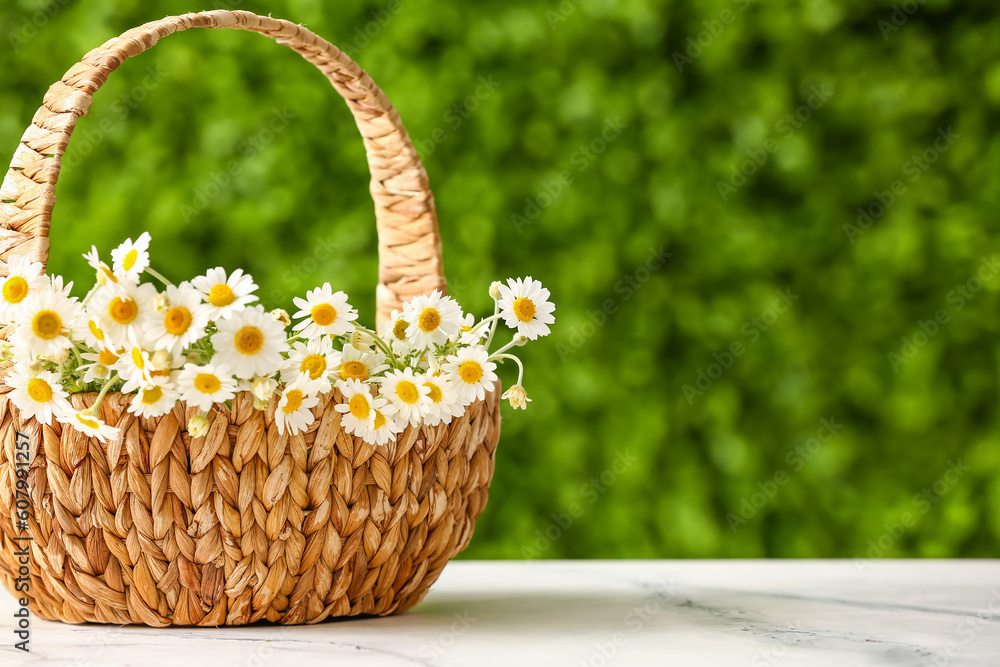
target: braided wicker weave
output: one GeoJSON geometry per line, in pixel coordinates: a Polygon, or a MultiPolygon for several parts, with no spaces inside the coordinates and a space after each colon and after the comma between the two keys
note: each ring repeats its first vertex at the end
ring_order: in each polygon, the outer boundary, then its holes
{"type": "MultiPolygon", "coordinates": [[[[401,613],[421,600],[449,560],[469,543],[475,520],[485,507],[499,433],[499,385],[449,425],[408,429],[385,447],[375,447],[343,432],[335,405],[343,399],[335,390],[315,408],[316,421],[305,434],[280,436],[272,423],[276,398],[268,411],[255,411],[249,393],[238,394],[230,410],[215,406],[208,435],[193,439],[184,428],[195,411],[182,404],[160,419],[140,419],[127,412],[127,397],[110,393],[101,405],[101,418],[120,429],[124,437],[106,445],[57,424],[46,426],[21,417],[0,377],[0,581],[18,597],[27,597],[35,615],[72,622],[165,625],[239,625],[262,620],[292,624],[317,622],[332,616],[401,613]]],[[[365,72],[337,48],[298,25],[241,11],[213,11],[163,19],[129,31],[91,52],[50,89],[17,150],[0,192],[0,260],[17,253],[44,263],[61,159],[75,126],[111,72],[167,35],[195,27],[230,27],[261,33],[291,47],[321,70],[347,102],[366,144],[379,236],[378,319],[410,297],[444,287],[436,215],[425,172],[395,109],[365,72]]],[[[93,405],[94,395],[72,396],[77,409],[93,405]]]]}

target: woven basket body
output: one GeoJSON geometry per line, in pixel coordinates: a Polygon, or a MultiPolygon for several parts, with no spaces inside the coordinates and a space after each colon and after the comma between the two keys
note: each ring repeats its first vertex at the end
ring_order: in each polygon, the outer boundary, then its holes
{"type": "MultiPolygon", "coordinates": [[[[110,393],[101,405],[101,418],[120,429],[124,437],[106,445],[57,424],[48,427],[20,415],[0,374],[0,582],[18,598],[28,598],[33,614],[63,621],[152,625],[239,625],[263,620],[297,625],[347,615],[401,613],[421,600],[449,560],[467,545],[487,499],[499,433],[499,385],[449,425],[410,427],[386,446],[376,447],[343,432],[335,405],[343,399],[335,389],[314,410],[316,421],[302,435],[279,435],[273,421],[277,398],[266,411],[254,410],[250,394],[238,394],[230,409],[214,406],[207,435],[193,439],[184,429],[195,411],[182,404],[158,419],[136,418],[126,410],[128,397],[110,393]]],[[[162,19],[127,32],[90,53],[50,89],[18,149],[0,191],[0,260],[17,253],[44,263],[60,162],[78,118],[87,113],[93,96],[114,69],[169,34],[195,27],[234,27],[264,34],[294,49],[319,68],[348,103],[367,147],[379,235],[378,319],[410,297],[444,287],[437,223],[426,175],[394,108],[364,71],[339,50],[298,25],[245,12],[215,11],[162,19]]],[[[72,396],[77,409],[92,405],[94,395],[72,396]]]]}

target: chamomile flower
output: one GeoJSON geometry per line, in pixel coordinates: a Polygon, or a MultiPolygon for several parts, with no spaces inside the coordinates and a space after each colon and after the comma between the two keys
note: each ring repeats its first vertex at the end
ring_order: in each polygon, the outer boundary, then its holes
{"type": "Polygon", "coordinates": [[[502,318],[507,326],[514,329],[531,340],[550,334],[549,324],[555,323],[553,313],[555,306],[548,300],[551,292],[529,276],[523,279],[508,279],[507,285],[499,285],[500,298],[498,302],[502,318]]]}
{"type": "Polygon", "coordinates": [[[351,380],[367,381],[374,376],[389,368],[385,362],[385,356],[377,351],[365,352],[358,350],[350,345],[343,347],[343,352],[338,355],[333,365],[334,369],[334,379],[346,381],[351,380]]]}
{"type": "Polygon", "coordinates": [[[461,416],[464,412],[463,402],[459,399],[454,383],[439,375],[427,374],[420,378],[421,383],[428,389],[428,402],[426,415],[423,423],[429,426],[435,426],[441,423],[450,424],[453,417],[461,416]]]}
{"type": "Polygon", "coordinates": [[[458,338],[458,342],[463,345],[477,345],[489,333],[489,327],[485,325],[476,327],[476,321],[474,315],[470,313],[466,315],[461,327],[460,334],[458,338]]]}
{"type": "Polygon", "coordinates": [[[6,261],[8,275],[0,281],[0,322],[5,324],[11,321],[14,312],[20,309],[29,297],[49,287],[49,281],[43,274],[43,266],[39,263],[30,261],[27,257],[19,255],[10,255],[6,261]]]}
{"type": "Polygon", "coordinates": [[[388,340],[394,353],[401,355],[408,353],[411,348],[410,342],[407,338],[407,330],[410,326],[410,322],[403,318],[402,312],[394,309],[390,315],[390,319],[383,325],[383,338],[388,340]]]}
{"type": "Polygon", "coordinates": [[[294,318],[306,318],[295,325],[294,330],[300,332],[305,338],[313,338],[323,334],[338,336],[353,331],[355,327],[353,322],[358,316],[357,311],[348,304],[347,295],[341,291],[334,293],[329,282],[320,287],[307,292],[305,299],[297,297],[293,298],[294,303],[300,310],[294,314],[294,318]]]}
{"type": "Polygon", "coordinates": [[[448,356],[442,368],[449,382],[453,382],[459,398],[467,403],[484,398],[486,391],[492,388],[497,379],[495,372],[496,364],[488,360],[488,352],[480,345],[461,349],[455,354],[448,356]]]}
{"type": "Polygon", "coordinates": [[[145,340],[150,347],[169,351],[173,354],[179,354],[187,347],[202,337],[209,320],[209,307],[203,303],[201,294],[185,281],[178,286],[168,285],[164,295],[168,303],[162,311],[151,315],[144,325],[145,340]]]}
{"type": "Polygon", "coordinates": [[[80,312],[77,302],[61,293],[42,291],[29,296],[14,313],[13,321],[16,326],[14,333],[14,342],[32,355],[50,357],[56,357],[72,346],[69,334],[80,312]]]}
{"type": "Polygon", "coordinates": [[[135,395],[129,407],[128,411],[140,417],[151,418],[163,416],[173,409],[179,396],[179,392],[169,383],[151,384],[141,388],[135,395]]]}
{"type": "Polygon", "coordinates": [[[291,435],[302,432],[316,420],[311,410],[320,402],[317,396],[321,388],[319,381],[311,380],[305,375],[300,375],[298,379],[285,387],[275,411],[275,421],[279,434],[283,434],[287,431],[291,435]]]}
{"type": "Polygon", "coordinates": [[[429,396],[431,390],[422,382],[420,377],[415,376],[411,368],[407,368],[401,371],[397,370],[386,373],[381,380],[381,390],[380,395],[387,399],[391,407],[391,413],[397,421],[403,424],[418,425],[423,417],[427,414],[431,400],[429,396]]]}
{"type": "Polygon", "coordinates": [[[450,337],[459,335],[462,323],[462,312],[460,306],[452,298],[443,296],[438,289],[428,295],[420,295],[403,305],[403,318],[411,323],[405,332],[415,348],[427,348],[434,344],[443,344],[450,337]]]}
{"type": "Polygon", "coordinates": [[[526,409],[527,404],[533,400],[528,398],[525,389],[520,385],[514,385],[507,390],[500,398],[504,400],[509,400],[511,406],[515,409],[526,409]]]}
{"type": "Polygon", "coordinates": [[[107,341],[119,347],[129,347],[141,343],[143,326],[154,312],[151,305],[157,291],[153,285],[121,282],[114,287],[106,286],[97,291],[88,305],[89,313],[96,318],[98,327],[105,335],[107,341]]]}
{"type": "Polygon", "coordinates": [[[335,406],[336,411],[343,414],[341,424],[345,431],[360,438],[364,438],[365,434],[374,427],[376,411],[382,411],[388,403],[384,398],[373,398],[369,386],[356,379],[338,382],[337,386],[344,397],[344,402],[335,406]]]}
{"type": "Polygon", "coordinates": [[[240,268],[227,277],[226,272],[221,266],[208,270],[206,275],[195,278],[192,282],[193,287],[200,292],[206,302],[210,307],[209,314],[212,319],[227,318],[236,313],[244,310],[248,304],[259,299],[253,292],[258,288],[249,274],[245,274],[240,268]]]}
{"type": "Polygon", "coordinates": [[[11,388],[10,399],[20,411],[22,419],[32,418],[46,425],[51,425],[53,417],[61,421],[72,412],[67,393],[61,386],[59,375],[48,370],[32,374],[26,364],[18,364],[9,372],[4,382],[11,388]]]}
{"type": "Polygon", "coordinates": [[[404,430],[406,424],[400,424],[394,419],[386,415],[379,409],[375,409],[372,427],[367,430],[361,437],[365,442],[379,446],[383,446],[391,440],[395,439],[396,435],[404,430]]]}
{"type": "Polygon", "coordinates": [[[114,367],[119,361],[119,355],[111,349],[102,346],[99,352],[85,352],[81,355],[83,359],[90,363],[82,364],[78,370],[84,372],[83,381],[86,383],[102,381],[106,380],[110,375],[114,367]]]}
{"type": "Polygon", "coordinates": [[[150,262],[148,249],[151,238],[149,232],[143,232],[133,244],[132,238],[128,239],[112,252],[113,266],[114,273],[121,279],[125,279],[132,282],[138,282],[141,273],[147,269],[150,262]]]}
{"type": "Polygon", "coordinates": [[[305,343],[301,342],[295,342],[289,354],[288,360],[282,370],[282,378],[287,378],[293,380],[301,374],[306,376],[310,379],[321,382],[321,393],[328,393],[332,388],[330,376],[337,368],[338,361],[342,356],[335,352],[331,340],[325,336],[320,338],[314,338],[305,343]]]}
{"type": "Polygon", "coordinates": [[[120,281],[118,277],[107,264],[100,260],[96,246],[92,246],[91,251],[83,255],[87,262],[95,271],[98,285],[117,285],[120,281]]]}
{"type": "Polygon", "coordinates": [[[211,341],[216,351],[215,358],[230,369],[237,378],[249,379],[256,375],[271,375],[279,370],[284,360],[282,356],[289,349],[284,328],[259,306],[254,306],[235,313],[229,317],[217,322],[218,332],[212,335],[211,341]]]}
{"type": "Polygon", "coordinates": [[[223,366],[209,363],[205,365],[186,364],[182,370],[177,374],[177,385],[182,401],[205,412],[215,403],[221,403],[234,398],[237,388],[237,383],[229,369],[223,366]]]}
{"type": "Polygon", "coordinates": [[[120,436],[120,432],[118,428],[108,425],[96,415],[93,409],[72,412],[63,422],[87,436],[95,438],[101,442],[107,442],[110,440],[117,440],[120,436]]]}
{"type": "Polygon", "coordinates": [[[151,361],[149,353],[136,345],[122,353],[113,368],[124,382],[121,393],[131,393],[143,386],[155,383],[153,373],[155,369],[151,361]]]}
{"type": "Polygon", "coordinates": [[[78,342],[81,341],[85,342],[86,346],[92,349],[100,349],[108,344],[107,337],[103,330],[100,327],[98,320],[96,316],[85,313],[75,321],[73,339],[78,342]]]}

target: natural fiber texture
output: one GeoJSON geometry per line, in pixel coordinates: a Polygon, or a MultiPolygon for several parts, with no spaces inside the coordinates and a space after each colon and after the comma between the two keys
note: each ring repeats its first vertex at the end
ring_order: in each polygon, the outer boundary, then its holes
{"type": "MultiPolygon", "coordinates": [[[[231,411],[215,405],[208,434],[194,439],[186,431],[187,419],[197,412],[181,404],[160,419],[140,419],[127,412],[128,397],[108,393],[100,408],[102,420],[119,428],[123,438],[106,445],[64,427],[22,418],[12,402],[0,368],[0,581],[13,593],[21,564],[15,551],[30,543],[29,588],[14,595],[29,598],[35,615],[72,622],[138,623],[152,625],[238,625],[263,620],[286,623],[316,622],[332,616],[400,613],[420,601],[448,561],[469,543],[475,521],[485,506],[500,428],[499,385],[449,425],[410,427],[385,447],[375,447],[343,432],[336,406],[343,398],[335,389],[313,410],[317,419],[303,435],[279,435],[274,424],[275,397],[268,411],[255,411],[250,393],[237,394],[231,411]],[[17,492],[17,433],[30,440],[31,461],[26,498],[17,492]],[[30,513],[27,532],[17,528],[18,501],[30,513]]],[[[111,71],[169,34],[192,27],[234,27],[259,32],[290,46],[322,70],[347,101],[367,146],[380,242],[379,320],[410,297],[444,287],[436,218],[425,172],[396,113],[369,77],[339,50],[298,25],[245,12],[215,11],[163,19],[129,31],[94,51],[51,88],[20,145],[0,191],[0,258],[22,253],[44,264],[59,163],[75,124],[111,71]]],[[[92,405],[93,395],[72,396],[76,409],[92,405]]]]}

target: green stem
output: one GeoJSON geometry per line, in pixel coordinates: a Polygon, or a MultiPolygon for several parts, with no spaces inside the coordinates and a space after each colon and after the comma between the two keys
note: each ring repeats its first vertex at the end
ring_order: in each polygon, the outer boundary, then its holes
{"type": "Polygon", "coordinates": [[[112,373],[100,391],[93,405],[90,409],[94,414],[96,416],[97,411],[101,402],[110,388],[118,378],[116,373],[112,373]]]}
{"type": "Polygon", "coordinates": [[[398,359],[389,346],[373,331],[363,327],[357,326],[356,330],[361,331],[372,336],[374,344],[390,358],[393,364],[393,366],[398,368],[398,359]]]}
{"type": "Polygon", "coordinates": [[[495,301],[495,308],[493,316],[482,321],[485,322],[492,321],[491,329],[486,342],[485,347],[488,351],[494,337],[498,324],[500,316],[499,311],[500,308],[499,301],[495,301]]]}
{"type": "Polygon", "coordinates": [[[145,272],[151,275],[162,283],[166,286],[173,286],[175,285],[161,274],[150,267],[145,268],[145,272]]]}
{"type": "Polygon", "coordinates": [[[516,385],[522,385],[524,369],[522,363],[515,355],[498,353],[490,356],[488,360],[501,359],[509,359],[514,361],[517,365],[519,369],[518,379],[516,385]]]}
{"type": "Polygon", "coordinates": [[[516,345],[514,338],[509,343],[503,346],[494,353],[493,352],[493,356],[499,355],[505,352],[516,345]]]}
{"type": "Polygon", "coordinates": [[[100,290],[100,285],[95,284],[90,290],[81,302],[81,306],[86,306],[91,297],[96,293],[99,288],[100,290]]]}

